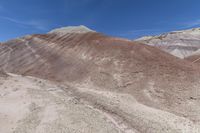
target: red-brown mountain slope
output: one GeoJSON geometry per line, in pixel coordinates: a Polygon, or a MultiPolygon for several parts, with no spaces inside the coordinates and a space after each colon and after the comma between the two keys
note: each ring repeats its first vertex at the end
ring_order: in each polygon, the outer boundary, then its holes
{"type": "MultiPolygon", "coordinates": [[[[190,105],[186,102],[194,99],[196,100],[200,97],[199,86],[199,70],[191,63],[187,61],[179,59],[154,47],[123,39],[106,36],[92,31],[84,32],[79,32],[73,30],[69,32],[65,32],[65,29],[62,29],[62,33],[56,31],[41,35],[33,35],[27,36],[6,42],[0,45],[0,67],[5,71],[25,75],[33,76],[54,81],[62,82],[74,85],[75,86],[85,86],[91,89],[111,90],[112,91],[128,93],[132,95],[140,102],[149,106],[160,108],[174,112],[180,115],[188,114],[192,111],[197,113],[196,107],[190,105]]],[[[200,119],[195,116],[188,116],[192,119],[200,119]]]]}

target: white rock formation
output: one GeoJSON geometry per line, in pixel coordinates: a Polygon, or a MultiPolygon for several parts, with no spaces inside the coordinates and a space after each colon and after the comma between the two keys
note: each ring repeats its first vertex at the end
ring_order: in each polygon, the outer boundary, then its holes
{"type": "Polygon", "coordinates": [[[143,37],[135,40],[152,46],[156,46],[169,53],[180,58],[185,58],[192,55],[200,49],[200,28],[195,28],[193,29],[186,30],[180,31],[176,31],[160,35],[156,36],[151,36],[143,37]]]}

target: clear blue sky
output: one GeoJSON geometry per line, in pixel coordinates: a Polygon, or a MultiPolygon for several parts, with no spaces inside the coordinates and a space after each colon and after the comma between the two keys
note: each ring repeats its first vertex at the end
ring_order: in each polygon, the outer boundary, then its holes
{"type": "Polygon", "coordinates": [[[92,29],[109,35],[123,37],[131,39],[146,35],[157,34],[164,32],[175,30],[185,29],[200,26],[200,0],[0,0],[0,41],[4,41],[10,39],[28,34],[37,33],[44,33],[54,28],[59,27],[74,25],[84,25],[92,29]]]}

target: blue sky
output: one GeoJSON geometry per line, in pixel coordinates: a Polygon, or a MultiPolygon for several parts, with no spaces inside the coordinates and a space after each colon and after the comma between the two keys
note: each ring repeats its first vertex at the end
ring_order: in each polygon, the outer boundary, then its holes
{"type": "Polygon", "coordinates": [[[187,29],[200,26],[200,0],[0,0],[0,41],[3,41],[28,34],[39,33],[45,33],[54,28],[73,25],[84,25],[92,29],[109,35],[122,37],[132,39],[146,35],[153,35],[175,30],[187,29]]]}

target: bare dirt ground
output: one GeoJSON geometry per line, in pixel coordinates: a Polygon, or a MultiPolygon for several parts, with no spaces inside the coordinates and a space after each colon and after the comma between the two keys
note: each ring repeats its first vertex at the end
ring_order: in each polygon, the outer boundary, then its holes
{"type": "Polygon", "coordinates": [[[171,113],[146,106],[140,103],[131,95],[94,89],[87,89],[90,87],[78,86],[60,85],[51,83],[48,81],[30,77],[24,77],[10,74],[10,76],[1,78],[0,81],[0,133],[113,133],[117,132],[128,133],[199,133],[199,126],[187,118],[181,117],[171,113]]]}
{"type": "Polygon", "coordinates": [[[78,100],[74,97],[72,97],[56,86],[40,80],[31,78],[24,78],[20,76],[13,76],[5,79],[1,79],[0,84],[0,133],[95,133],[93,132],[102,133],[115,133],[119,131],[112,119],[107,116],[101,112],[83,104],[78,102],[78,100]]]}

